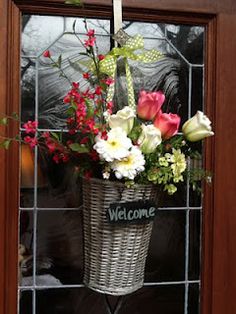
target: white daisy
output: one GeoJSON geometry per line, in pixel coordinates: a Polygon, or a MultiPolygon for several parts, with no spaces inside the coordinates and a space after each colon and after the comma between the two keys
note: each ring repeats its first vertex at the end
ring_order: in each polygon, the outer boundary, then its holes
{"type": "Polygon", "coordinates": [[[131,140],[127,137],[126,132],[119,127],[110,130],[107,134],[107,140],[101,139],[100,135],[96,139],[96,143],[93,147],[98,153],[101,159],[103,159],[108,162],[111,162],[115,160],[120,160],[128,156],[129,155],[129,151],[132,146],[132,144],[131,140]]]}
{"type": "Polygon", "coordinates": [[[141,172],[145,170],[144,166],[145,164],[145,160],[143,155],[141,151],[137,146],[133,146],[127,157],[119,161],[115,161],[111,164],[111,168],[114,170],[116,178],[118,179],[127,178],[131,180],[132,180],[141,172]]]}

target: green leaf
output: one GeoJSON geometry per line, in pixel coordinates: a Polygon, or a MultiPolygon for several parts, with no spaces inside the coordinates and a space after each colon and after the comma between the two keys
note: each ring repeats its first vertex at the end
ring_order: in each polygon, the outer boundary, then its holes
{"type": "Polygon", "coordinates": [[[74,102],[71,106],[71,108],[72,108],[76,111],[77,110],[77,106],[74,102]]]}
{"type": "Polygon", "coordinates": [[[0,124],[3,125],[7,125],[8,124],[8,120],[5,116],[4,118],[0,119],[0,124]]]}
{"type": "Polygon", "coordinates": [[[14,111],[11,115],[13,119],[18,120],[19,120],[19,117],[17,113],[15,112],[14,111]]]}
{"type": "Polygon", "coordinates": [[[75,108],[71,107],[69,108],[68,108],[67,112],[68,116],[73,116],[75,112],[75,108]]]}
{"type": "Polygon", "coordinates": [[[75,34],[75,30],[76,20],[74,20],[72,28],[75,34]]]}
{"type": "Polygon", "coordinates": [[[79,143],[73,143],[69,145],[70,149],[73,151],[81,153],[85,153],[89,152],[89,150],[86,146],[78,144],[79,143]]]}
{"type": "Polygon", "coordinates": [[[70,4],[78,6],[81,6],[82,5],[81,0],[66,0],[65,3],[66,4],[70,4]]]}
{"type": "Polygon", "coordinates": [[[79,56],[80,55],[88,56],[88,53],[84,52],[79,52],[79,56]]]}
{"type": "Polygon", "coordinates": [[[59,68],[61,68],[62,58],[62,57],[63,56],[59,55],[57,62],[59,68]]]}
{"type": "Polygon", "coordinates": [[[77,71],[81,73],[83,73],[84,72],[83,67],[84,66],[81,66],[79,61],[75,62],[73,62],[69,60],[69,63],[72,68],[77,71]]]}
{"type": "Polygon", "coordinates": [[[4,149],[8,149],[12,140],[11,139],[8,139],[4,140],[4,141],[0,143],[0,147],[3,147],[4,149]]]}
{"type": "Polygon", "coordinates": [[[60,141],[59,136],[56,132],[50,132],[50,133],[54,139],[57,139],[55,140],[60,141]]]}

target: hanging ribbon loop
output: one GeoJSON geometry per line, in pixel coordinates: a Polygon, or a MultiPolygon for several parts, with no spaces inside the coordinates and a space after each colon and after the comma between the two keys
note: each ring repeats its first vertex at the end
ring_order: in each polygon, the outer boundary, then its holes
{"type": "MultiPolygon", "coordinates": [[[[130,37],[122,47],[118,48],[116,47],[111,50],[99,64],[101,72],[106,74],[115,80],[116,71],[117,65],[117,59],[121,57],[124,59],[125,65],[127,85],[128,97],[128,105],[135,110],[136,108],[134,92],[133,83],[132,77],[129,64],[128,59],[145,63],[155,62],[162,58],[162,54],[158,51],[153,49],[148,51],[145,51],[141,53],[137,53],[136,49],[137,50],[144,50],[144,41],[142,36],[138,34],[134,37],[130,37]]],[[[115,88],[114,83],[108,87],[106,102],[112,101],[114,96],[115,88]]]]}

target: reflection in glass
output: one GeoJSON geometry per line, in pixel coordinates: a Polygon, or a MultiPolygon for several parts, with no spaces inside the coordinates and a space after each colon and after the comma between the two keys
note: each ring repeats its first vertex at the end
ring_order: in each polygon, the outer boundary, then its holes
{"type": "Polygon", "coordinates": [[[23,15],[22,24],[22,52],[24,56],[34,56],[36,57],[45,50],[55,41],[60,37],[64,30],[64,17],[33,15],[23,15]]]}
{"type": "Polygon", "coordinates": [[[168,39],[172,44],[172,49],[179,52],[191,63],[195,64],[199,64],[203,63],[203,56],[204,34],[204,27],[185,25],[176,25],[166,24],[166,35],[168,39]]]}
{"type": "Polygon", "coordinates": [[[82,239],[82,212],[79,210],[61,211],[40,211],[38,214],[37,253],[37,274],[36,281],[38,285],[47,285],[78,284],[82,283],[83,256],[82,239]]]}
{"type": "Polygon", "coordinates": [[[19,243],[20,241],[19,248],[20,261],[19,274],[19,283],[21,286],[25,286],[32,285],[33,263],[33,213],[30,211],[23,211],[23,209],[20,213],[20,226],[19,243]]]}
{"type": "Polygon", "coordinates": [[[32,306],[32,291],[21,291],[19,295],[19,314],[31,314],[33,313],[32,306]]]}
{"type": "Polygon", "coordinates": [[[200,309],[199,302],[199,285],[197,284],[191,284],[189,287],[189,297],[188,310],[188,314],[199,314],[200,309]]]}
{"type": "Polygon", "coordinates": [[[165,34],[165,24],[152,23],[138,22],[126,21],[124,22],[123,23],[123,28],[130,36],[134,36],[137,34],[139,34],[147,38],[164,38],[165,34]]]}
{"type": "MultiPolygon", "coordinates": [[[[57,61],[60,55],[62,55],[62,69],[68,78],[62,77],[60,71],[56,68],[51,66],[51,60],[45,58],[41,56],[39,65],[38,78],[39,123],[39,128],[46,128],[59,129],[65,127],[67,105],[63,103],[63,99],[70,87],[70,82],[79,82],[81,90],[86,90],[89,86],[87,82],[83,79],[83,73],[88,71],[88,68],[84,65],[89,62],[87,58],[79,53],[84,53],[84,48],[81,43],[86,39],[85,35],[79,35],[80,40],[73,34],[63,34],[50,48],[51,55],[53,60],[57,61]]],[[[96,35],[99,53],[103,54],[109,51],[110,47],[110,37],[106,36],[96,35]]]]}
{"type": "MultiPolygon", "coordinates": [[[[44,185],[38,185],[37,192],[37,207],[42,208],[76,208],[80,206],[82,201],[81,198],[81,187],[79,183],[78,172],[76,166],[76,160],[75,164],[71,163],[63,163],[57,164],[52,160],[52,156],[47,153],[42,151],[39,155],[38,162],[38,166],[41,170],[44,175],[44,185]]],[[[66,133],[65,136],[66,139],[66,133]]]]}
{"type": "Polygon", "coordinates": [[[35,91],[36,73],[36,59],[34,58],[27,58],[22,57],[21,60],[21,120],[22,124],[28,121],[29,120],[34,120],[35,118],[35,95],[36,89],[35,91]]]}
{"type": "MultiPolygon", "coordinates": [[[[25,247],[24,256],[26,261],[22,265],[19,276],[21,286],[33,285],[33,249],[36,251],[35,260],[36,264],[35,277],[39,290],[32,288],[36,296],[36,314],[68,314],[87,313],[105,314],[109,313],[104,296],[84,288],[62,289],[62,285],[77,285],[82,283],[83,265],[82,210],[73,210],[81,205],[81,192],[75,164],[56,165],[48,154],[39,150],[37,158],[37,165],[34,165],[34,154],[22,147],[21,182],[21,207],[35,210],[20,210],[20,243],[25,247]],[[42,286],[55,286],[59,289],[45,289],[41,290],[42,286]],[[37,248],[33,248],[33,234],[37,248]]],[[[189,221],[186,208],[201,206],[201,197],[183,185],[173,197],[165,197],[158,205],[164,209],[158,211],[155,221],[146,267],[146,283],[164,282],[163,286],[147,286],[133,294],[124,297],[119,314],[133,313],[142,314],[160,313],[165,314],[183,314],[188,304],[188,314],[197,314],[199,310],[199,292],[198,285],[189,285],[188,299],[185,299],[185,287],[181,282],[185,280],[198,280],[200,271],[200,211],[190,209],[189,221]],[[169,281],[179,281],[179,285],[168,285],[169,281]],[[189,224],[189,234],[185,223],[189,224]],[[189,251],[186,245],[189,240],[189,251]]],[[[62,99],[69,89],[70,84],[68,80],[61,77],[58,70],[49,66],[50,61],[42,56],[43,51],[50,49],[54,61],[62,54],[62,68],[69,80],[79,82],[84,90],[89,86],[82,79],[82,74],[85,70],[84,57],[78,53],[83,51],[81,44],[76,37],[78,34],[83,42],[85,31],[83,18],[24,15],[22,21],[22,69],[21,118],[22,124],[29,119],[33,120],[38,116],[40,129],[56,130],[60,132],[65,127],[66,109],[62,99]]],[[[204,94],[203,87],[204,27],[125,21],[123,25],[128,34],[133,36],[138,33],[143,35],[146,47],[160,49],[165,57],[154,64],[144,64],[129,60],[137,100],[139,90],[163,90],[166,95],[165,109],[181,115],[183,119],[182,123],[198,110],[202,110],[204,94]]],[[[88,19],[88,26],[95,29],[100,53],[106,53],[111,47],[110,20],[88,19]]],[[[116,93],[114,101],[117,109],[127,105],[127,93],[124,62],[118,59],[116,93]]],[[[20,314],[32,314],[32,291],[21,291],[20,300],[20,314]]],[[[118,298],[109,297],[110,302],[114,305],[118,298]]],[[[65,131],[62,135],[66,142],[67,136],[65,131]]]]}
{"type": "Polygon", "coordinates": [[[159,210],[156,215],[147,259],[145,281],[148,282],[171,281],[179,281],[184,280],[185,247],[185,211],[178,210],[174,211],[165,211],[159,210]]]}
{"type": "Polygon", "coordinates": [[[37,314],[79,314],[77,313],[86,314],[108,314],[104,300],[104,296],[91,290],[84,288],[79,289],[53,289],[47,290],[37,291],[37,296],[36,303],[37,305],[36,310],[37,314]]]}
{"type": "Polygon", "coordinates": [[[184,314],[184,285],[179,285],[177,286],[144,287],[135,293],[129,296],[126,296],[123,302],[123,306],[119,314],[128,314],[132,313],[143,314],[152,314],[156,313],[169,314],[184,314]]]}
{"type": "Polygon", "coordinates": [[[189,279],[192,280],[197,280],[199,279],[200,271],[200,223],[201,212],[199,211],[191,211],[190,214],[190,231],[189,252],[189,279]]]}

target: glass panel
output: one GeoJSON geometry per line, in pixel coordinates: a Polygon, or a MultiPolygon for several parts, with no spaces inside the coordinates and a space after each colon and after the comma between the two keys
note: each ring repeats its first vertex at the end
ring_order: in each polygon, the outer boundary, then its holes
{"type": "Polygon", "coordinates": [[[188,312],[190,314],[198,314],[200,313],[199,298],[199,285],[195,284],[193,284],[189,286],[189,295],[188,312]]]}
{"type": "MultiPolygon", "coordinates": [[[[180,186],[177,193],[172,197],[165,197],[159,201],[159,210],[156,216],[146,265],[145,286],[135,293],[119,298],[105,296],[82,287],[83,267],[83,247],[81,199],[81,192],[76,165],[72,164],[55,164],[50,155],[41,150],[35,150],[36,156],[22,145],[21,150],[20,233],[20,248],[23,258],[19,275],[19,283],[21,290],[19,300],[19,314],[54,314],[83,313],[110,314],[114,312],[118,314],[134,313],[193,314],[199,313],[200,234],[201,210],[201,195],[190,189],[189,184],[180,186]],[[116,304],[120,309],[115,312],[116,304]]],[[[85,31],[83,18],[24,15],[22,21],[22,61],[21,126],[28,120],[39,119],[39,131],[46,130],[60,132],[64,141],[68,141],[68,133],[63,129],[65,125],[65,106],[62,101],[69,88],[69,81],[78,81],[84,90],[88,87],[78,70],[83,68],[84,56],[79,54],[82,50],[77,35],[83,42],[85,31]],[[55,62],[62,54],[62,69],[69,79],[61,77],[58,70],[49,66],[49,60],[42,57],[43,52],[49,48],[55,62]]],[[[148,23],[124,21],[124,29],[130,35],[141,34],[144,38],[146,48],[160,49],[166,57],[155,63],[146,64],[129,61],[137,100],[139,90],[145,89],[150,91],[163,90],[166,96],[165,109],[180,114],[182,118],[182,123],[197,111],[203,108],[204,88],[203,84],[204,78],[203,58],[204,28],[199,26],[175,25],[160,23],[148,23]]],[[[102,19],[87,19],[88,26],[96,30],[99,53],[105,53],[111,48],[110,21],[102,19]]],[[[118,108],[127,105],[127,95],[125,71],[122,61],[118,60],[117,80],[115,100],[118,108]]]]}
{"type": "Polygon", "coordinates": [[[21,62],[21,120],[22,124],[28,121],[29,120],[35,120],[35,96],[36,68],[36,59],[30,57],[26,58],[22,57],[21,62]]]}
{"type": "Polygon", "coordinates": [[[79,210],[62,211],[64,210],[55,211],[40,211],[38,214],[38,222],[37,226],[38,230],[37,235],[37,274],[36,281],[37,285],[52,286],[66,284],[78,284],[82,282],[83,257],[82,242],[83,244],[82,235],[82,212],[79,210]]]}
{"type": "Polygon", "coordinates": [[[124,305],[118,314],[128,314],[132,313],[145,314],[161,313],[166,314],[184,314],[184,288],[183,284],[178,286],[145,287],[141,289],[137,292],[129,296],[125,297],[124,305]]]}
{"type": "Polygon", "coordinates": [[[19,294],[19,304],[20,302],[19,309],[19,314],[31,314],[33,313],[32,306],[32,291],[21,291],[19,294]]]}
{"type": "MultiPolygon", "coordinates": [[[[89,28],[94,29],[96,30],[96,34],[102,35],[106,35],[110,36],[110,21],[108,20],[99,19],[99,20],[86,18],[86,20],[88,27],[89,28]]],[[[65,33],[73,33],[73,25],[75,22],[75,32],[79,34],[84,34],[85,30],[84,25],[84,18],[77,18],[71,17],[73,18],[66,17],[65,20],[65,33]]]]}
{"type": "Polygon", "coordinates": [[[81,200],[80,186],[78,183],[78,172],[76,169],[75,165],[67,163],[62,163],[58,164],[53,161],[51,155],[47,153],[42,151],[39,155],[38,162],[38,170],[42,173],[41,184],[38,184],[37,195],[37,207],[42,208],[76,208],[80,206],[82,201],[81,200]]]}
{"type": "Polygon", "coordinates": [[[36,15],[23,15],[22,24],[22,52],[24,56],[37,56],[45,50],[64,33],[64,19],[63,17],[36,15]]]}
{"type": "Polygon", "coordinates": [[[54,289],[39,291],[37,291],[37,295],[36,304],[37,304],[36,309],[37,314],[75,314],[79,313],[100,314],[108,314],[104,300],[104,295],[96,293],[91,290],[82,288],[83,289],[54,289]]]}
{"type": "Polygon", "coordinates": [[[163,38],[164,40],[165,34],[165,24],[150,23],[138,22],[127,21],[123,22],[123,28],[130,36],[134,36],[137,34],[139,34],[146,38],[148,37],[151,38],[163,38]]]}
{"type": "Polygon", "coordinates": [[[21,186],[20,193],[20,206],[23,208],[28,208],[33,207],[34,203],[34,154],[30,148],[26,145],[21,144],[21,154],[20,158],[21,162],[21,169],[20,182],[21,186]]]}
{"type": "Polygon", "coordinates": [[[179,281],[184,280],[185,252],[185,212],[180,210],[172,211],[165,211],[159,210],[156,216],[154,227],[152,234],[148,257],[147,256],[146,273],[146,282],[179,281]]]}
{"type": "Polygon", "coordinates": [[[20,240],[19,253],[20,257],[19,280],[19,284],[22,286],[27,286],[32,285],[33,262],[33,215],[32,211],[27,211],[25,210],[20,212],[20,240]]]}
{"type": "Polygon", "coordinates": [[[201,212],[196,210],[190,212],[190,229],[189,256],[189,279],[192,280],[197,280],[199,279],[200,271],[200,226],[201,212]]]}
{"type": "Polygon", "coordinates": [[[195,26],[181,25],[176,25],[166,24],[166,36],[168,40],[172,44],[171,46],[173,50],[171,51],[176,51],[177,53],[181,53],[189,62],[195,64],[199,64],[203,63],[203,56],[204,34],[204,27],[195,26]]]}

